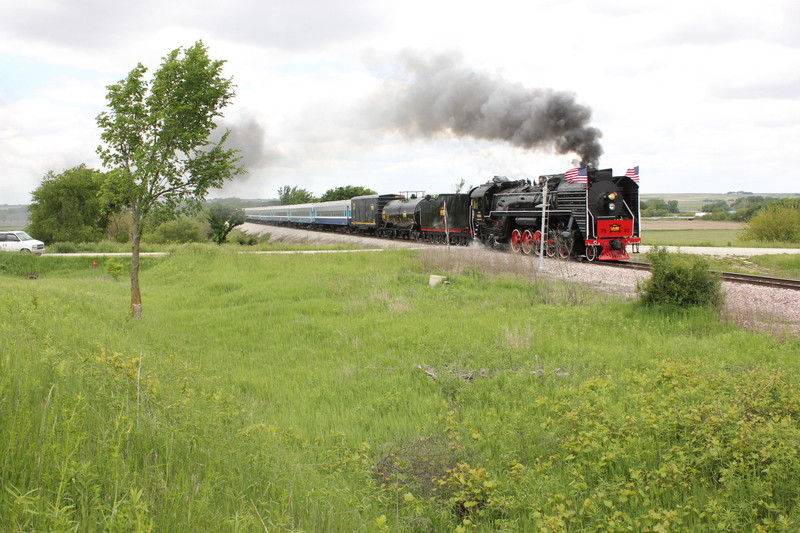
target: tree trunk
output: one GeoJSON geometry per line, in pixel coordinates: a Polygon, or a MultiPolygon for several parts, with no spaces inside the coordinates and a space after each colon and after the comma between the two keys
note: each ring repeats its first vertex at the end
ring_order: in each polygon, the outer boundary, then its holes
{"type": "Polygon", "coordinates": [[[132,227],[132,245],[131,268],[131,304],[130,311],[132,318],[141,319],[142,315],[142,303],[139,282],[139,260],[141,233],[141,227],[135,216],[132,227]]]}

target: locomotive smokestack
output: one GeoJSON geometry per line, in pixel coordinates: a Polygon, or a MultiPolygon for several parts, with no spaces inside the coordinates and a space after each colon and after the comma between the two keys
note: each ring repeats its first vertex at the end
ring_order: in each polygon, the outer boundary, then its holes
{"type": "Polygon", "coordinates": [[[579,157],[581,166],[596,165],[603,152],[598,139],[603,135],[598,129],[590,126],[591,109],[576,102],[573,94],[550,89],[530,88],[489,75],[473,71],[460,65],[460,57],[453,55],[438,55],[428,58],[406,53],[399,57],[396,78],[388,82],[372,103],[371,116],[379,122],[378,126],[397,130],[412,137],[432,137],[446,132],[456,135],[488,140],[501,140],[526,149],[551,149],[560,154],[574,153],[579,157]]]}

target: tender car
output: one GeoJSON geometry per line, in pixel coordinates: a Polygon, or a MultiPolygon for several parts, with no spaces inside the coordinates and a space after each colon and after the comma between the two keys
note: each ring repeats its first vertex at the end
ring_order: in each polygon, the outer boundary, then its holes
{"type": "Polygon", "coordinates": [[[24,231],[0,231],[0,251],[42,254],[45,252],[45,247],[44,242],[34,239],[24,231]]]}

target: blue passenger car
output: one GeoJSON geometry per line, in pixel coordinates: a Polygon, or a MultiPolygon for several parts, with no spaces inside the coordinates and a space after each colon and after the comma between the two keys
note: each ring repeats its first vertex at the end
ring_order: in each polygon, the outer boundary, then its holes
{"type": "Polygon", "coordinates": [[[282,206],[270,206],[258,208],[246,208],[246,221],[256,223],[281,225],[294,227],[321,228],[337,229],[349,227],[351,216],[351,203],[349,199],[340,201],[322,202],[282,206]]]}

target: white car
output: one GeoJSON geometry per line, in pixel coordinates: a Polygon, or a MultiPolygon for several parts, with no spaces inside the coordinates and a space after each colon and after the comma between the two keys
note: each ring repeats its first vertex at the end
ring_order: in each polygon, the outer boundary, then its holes
{"type": "Polygon", "coordinates": [[[0,251],[32,253],[37,254],[43,254],[45,250],[44,242],[34,239],[24,231],[0,231],[0,251]]]}

